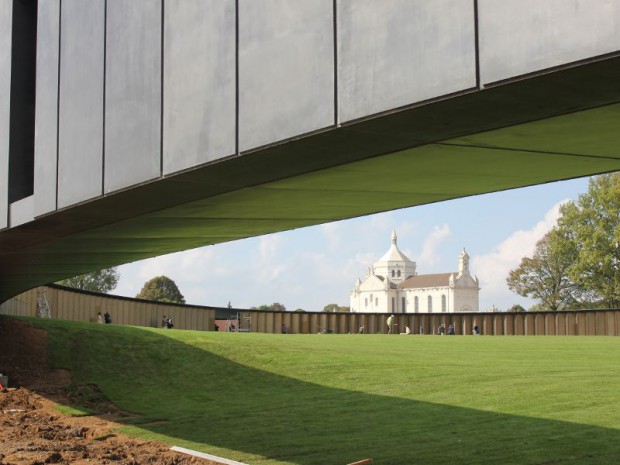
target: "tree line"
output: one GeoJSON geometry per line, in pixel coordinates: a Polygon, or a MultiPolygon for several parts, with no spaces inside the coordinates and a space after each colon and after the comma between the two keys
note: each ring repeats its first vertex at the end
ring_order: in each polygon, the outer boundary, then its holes
{"type": "Polygon", "coordinates": [[[509,289],[524,297],[531,297],[537,300],[534,310],[568,310],[580,308],[617,308],[620,304],[620,172],[591,177],[587,192],[578,196],[577,201],[570,201],[562,205],[557,223],[537,244],[532,257],[524,257],[518,267],[510,271],[507,281],[509,289]]]}

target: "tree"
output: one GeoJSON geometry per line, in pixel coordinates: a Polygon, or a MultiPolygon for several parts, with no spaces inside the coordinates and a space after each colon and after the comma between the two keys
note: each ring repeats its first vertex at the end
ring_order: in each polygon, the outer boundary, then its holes
{"type": "Polygon", "coordinates": [[[517,268],[510,271],[507,280],[508,288],[524,297],[532,297],[539,300],[541,305],[549,310],[554,311],[564,307],[573,305],[583,293],[581,287],[569,277],[569,269],[573,265],[577,252],[574,242],[561,230],[554,228],[537,242],[533,257],[524,257],[517,268]]]}
{"type": "Polygon", "coordinates": [[[257,307],[256,306],[250,307],[250,311],[251,310],[267,311],[271,310],[270,306],[265,304],[262,305],[257,307]]]}
{"type": "Polygon", "coordinates": [[[251,310],[268,311],[286,311],[286,307],[284,305],[277,302],[272,303],[274,304],[268,305],[265,304],[258,307],[254,307],[256,306],[250,308],[251,310]]]}
{"type": "Polygon", "coordinates": [[[579,196],[577,202],[569,202],[561,207],[558,225],[559,229],[569,234],[578,251],[575,261],[569,271],[570,277],[592,293],[590,301],[598,297],[609,307],[614,308],[620,305],[620,172],[590,178],[588,192],[579,196]]]}
{"type": "Polygon", "coordinates": [[[162,302],[185,304],[185,300],[174,281],[166,276],[158,276],[146,282],[136,298],[162,302]]]}
{"type": "Polygon", "coordinates": [[[329,304],[324,307],[322,311],[325,312],[350,312],[350,307],[346,307],[340,306],[337,304],[329,304]]]}
{"type": "Polygon", "coordinates": [[[329,304],[325,306],[322,311],[325,312],[336,312],[340,309],[339,308],[338,304],[329,304]]]}
{"type": "Polygon", "coordinates": [[[58,284],[73,288],[103,293],[107,293],[116,288],[120,275],[116,267],[112,267],[103,269],[82,275],[58,281],[58,284]]]}
{"type": "Polygon", "coordinates": [[[509,312],[524,312],[526,311],[524,307],[519,304],[514,304],[509,310],[509,312]]]}

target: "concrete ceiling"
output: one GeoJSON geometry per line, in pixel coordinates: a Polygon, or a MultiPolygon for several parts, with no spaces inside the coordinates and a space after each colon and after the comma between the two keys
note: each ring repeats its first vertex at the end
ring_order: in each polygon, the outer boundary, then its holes
{"type": "Polygon", "coordinates": [[[63,210],[23,225],[0,232],[0,301],[37,285],[101,268],[177,251],[378,212],[443,201],[456,198],[620,170],[620,58],[613,58],[566,68],[484,89],[475,89],[450,98],[403,109],[224,160],[63,210]]]}

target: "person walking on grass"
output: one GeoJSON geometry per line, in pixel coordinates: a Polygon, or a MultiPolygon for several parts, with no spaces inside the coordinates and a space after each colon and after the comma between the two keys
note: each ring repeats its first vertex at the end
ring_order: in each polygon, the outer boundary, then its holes
{"type": "Polygon", "coordinates": [[[392,327],[394,319],[394,315],[392,314],[387,318],[386,323],[388,327],[388,334],[391,334],[392,332],[392,327]]]}

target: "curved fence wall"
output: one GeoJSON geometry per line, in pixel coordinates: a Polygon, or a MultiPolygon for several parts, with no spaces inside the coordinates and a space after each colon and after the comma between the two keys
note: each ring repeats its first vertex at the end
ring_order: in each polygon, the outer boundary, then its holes
{"type": "Polygon", "coordinates": [[[71,290],[66,288],[53,286],[42,286],[23,293],[18,296],[3,303],[0,307],[0,314],[19,316],[38,316],[37,299],[44,296],[47,300],[52,318],[67,320],[96,322],[98,313],[104,314],[107,310],[111,316],[113,324],[130,325],[152,327],[160,327],[163,316],[171,317],[174,321],[174,327],[179,329],[208,330],[212,329],[215,318],[215,309],[188,305],[179,305],[155,302],[81,291],[71,290]]]}
{"type": "MultiPolygon", "coordinates": [[[[437,334],[439,326],[443,324],[447,327],[453,323],[457,335],[469,335],[473,333],[474,326],[478,326],[482,335],[573,335],[596,336],[620,336],[620,310],[590,310],[586,311],[519,313],[478,313],[456,314],[395,314],[393,334],[405,333],[408,326],[413,334],[437,334]]],[[[242,319],[251,320],[251,331],[273,333],[280,332],[284,323],[288,333],[316,333],[323,332],[340,334],[358,333],[361,326],[366,334],[384,334],[388,332],[385,314],[286,312],[246,312],[240,313],[242,319]]]]}
{"type": "MultiPolygon", "coordinates": [[[[243,321],[242,328],[251,332],[280,333],[285,324],[287,333],[299,334],[326,333],[345,334],[359,332],[361,326],[365,334],[384,334],[388,331],[385,314],[357,313],[285,312],[257,311],[168,304],[73,290],[57,286],[48,286],[32,289],[0,305],[0,314],[23,316],[37,316],[37,298],[45,294],[50,305],[52,318],[96,322],[98,312],[111,314],[114,324],[160,327],[163,315],[173,318],[177,329],[213,331],[216,314],[229,314],[232,321],[243,321]]],[[[422,314],[396,314],[392,334],[406,333],[406,326],[415,334],[436,334],[439,326],[454,324],[456,335],[472,335],[474,326],[478,326],[482,335],[521,335],[620,336],[620,309],[560,312],[504,313],[422,314]]]]}

